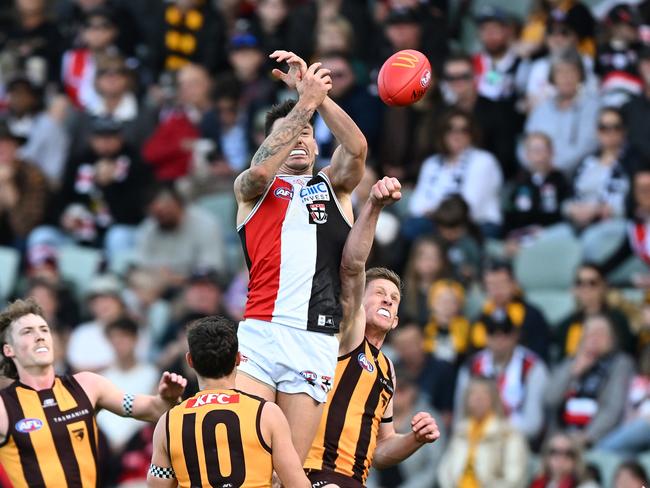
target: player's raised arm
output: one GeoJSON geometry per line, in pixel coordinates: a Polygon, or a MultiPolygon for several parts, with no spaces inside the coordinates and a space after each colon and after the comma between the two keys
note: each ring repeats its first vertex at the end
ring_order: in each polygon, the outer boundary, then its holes
{"type": "Polygon", "coordinates": [[[365,272],[366,262],[370,253],[374,239],[375,231],[379,215],[383,207],[401,199],[401,183],[395,178],[384,177],[372,186],[369,199],[363,207],[347,238],[343,253],[340,270],[341,286],[341,300],[343,308],[343,319],[341,325],[339,353],[345,353],[357,347],[363,339],[365,331],[365,316],[363,312],[363,298],[365,286],[365,272]]]}
{"type": "Polygon", "coordinates": [[[331,87],[331,79],[329,75],[329,70],[320,69],[320,63],[314,63],[305,72],[296,85],[299,95],[296,105],[289,113],[267,137],[253,156],[250,167],[239,175],[235,181],[234,188],[236,198],[238,202],[246,202],[254,200],[261,195],[272,181],[281,166],[286,160],[298,140],[301,133],[308,124],[315,111],[322,102],[331,87]]]}
{"type": "Polygon", "coordinates": [[[278,406],[273,403],[268,402],[264,404],[262,414],[262,421],[269,427],[271,438],[272,460],[274,469],[285,487],[290,488],[310,488],[311,485],[304,472],[298,455],[292,442],[290,427],[284,415],[278,406]]]}
{"type": "Polygon", "coordinates": [[[166,427],[167,415],[163,414],[160,418],[154,431],[153,440],[153,449],[151,462],[147,476],[147,486],[151,488],[172,488],[178,485],[177,479],[172,466],[170,457],[167,451],[166,432],[166,427]]]}
{"type": "Polygon", "coordinates": [[[135,395],[123,391],[106,378],[90,372],[82,372],[74,375],[95,405],[97,410],[103,408],[123,417],[133,417],[140,420],[154,422],[158,420],[162,414],[178,403],[187,383],[186,379],[179,374],[164,372],[159,383],[158,395],[135,395]]]}

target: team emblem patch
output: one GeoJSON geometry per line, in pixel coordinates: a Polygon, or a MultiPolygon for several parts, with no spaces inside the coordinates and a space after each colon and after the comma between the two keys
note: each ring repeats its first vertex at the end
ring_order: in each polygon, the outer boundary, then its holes
{"type": "Polygon", "coordinates": [[[315,386],[318,377],[316,373],[312,372],[312,371],[305,370],[300,372],[300,374],[310,385],[315,386]]]}
{"type": "Polygon", "coordinates": [[[23,433],[28,433],[42,429],[43,423],[40,419],[32,418],[26,418],[18,421],[15,425],[16,431],[23,433]]]}
{"type": "Polygon", "coordinates": [[[284,187],[279,187],[274,191],[274,195],[279,198],[290,200],[293,198],[293,189],[284,187]]]}
{"type": "Polygon", "coordinates": [[[79,428],[72,431],[72,433],[74,436],[78,441],[82,441],[84,439],[85,435],[85,431],[83,428],[79,428]]]}
{"type": "Polygon", "coordinates": [[[358,362],[361,367],[365,370],[370,373],[373,373],[375,368],[373,364],[369,361],[365,354],[363,352],[358,355],[358,362]]]}
{"type": "Polygon", "coordinates": [[[313,203],[308,205],[310,217],[310,222],[318,224],[323,224],[327,222],[328,214],[326,213],[325,204],[321,203],[313,203]]]}
{"type": "Polygon", "coordinates": [[[321,377],[321,387],[325,393],[327,393],[331,390],[332,386],[332,378],[333,377],[324,375],[322,376],[321,377]]]}

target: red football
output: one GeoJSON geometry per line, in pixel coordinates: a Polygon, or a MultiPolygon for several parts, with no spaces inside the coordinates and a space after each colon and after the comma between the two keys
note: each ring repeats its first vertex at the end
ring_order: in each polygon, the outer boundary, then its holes
{"type": "Polygon", "coordinates": [[[392,106],[405,106],[416,102],[423,97],[431,83],[431,65],[425,55],[418,51],[409,49],[400,51],[394,54],[385,61],[378,75],[378,89],[379,95],[383,102],[392,106]]]}

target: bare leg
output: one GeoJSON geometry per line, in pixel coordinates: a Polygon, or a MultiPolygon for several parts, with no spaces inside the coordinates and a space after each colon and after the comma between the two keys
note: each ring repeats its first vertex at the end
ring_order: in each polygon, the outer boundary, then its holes
{"type": "Polygon", "coordinates": [[[321,420],[323,405],[304,393],[289,394],[281,392],[277,392],[277,402],[287,418],[291,431],[293,444],[303,464],[306,459],[321,420]]]}
{"type": "Polygon", "coordinates": [[[268,401],[275,402],[276,400],[276,391],[271,386],[252,377],[244,372],[238,371],[236,377],[235,383],[238,390],[260,397],[268,401]]]}

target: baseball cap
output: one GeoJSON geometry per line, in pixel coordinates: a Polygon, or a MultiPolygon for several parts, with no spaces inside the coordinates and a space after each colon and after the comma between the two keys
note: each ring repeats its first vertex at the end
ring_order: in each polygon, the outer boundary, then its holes
{"type": "Polygon", "coordinates": [[[219,272],[216,269],[208,267],[200,267],[194,269],[190,275],[188,279],[188,284],[193,285],[191,284],[203,283],[212,284],[221,289],[224,289],[224,284],[223,279],[219,272]]]}
{"type": "Polygon", "coordinates": [[[253,33],[246,31],[237,32],[230,38],[229,47],[228,45],[229,51],[233,51],[243,49],[260,49],[260,44],[258,39],[253,33]]]}
{"type": "Polygon", "coordinates": [[[610,24],[627,24],[636,27],[642,23],[637,10],[633,6],[626,4],[617,4],[607,14],[606,19],[606,23],[610,24]]]}
{"type": "Polygon", "coordinates": [[[86,291],[86,299],[91,299],[100,296],[112,296],[121,299],[122,288],[122,284],[118,278],[110,274],[96,275],[91,281],[86,291]]]}
{"type": "Polygon", "coordinates": [[[475,23],[480,24],[490,21],[495,21],[503,24],[507,24],[512,21],[512,17],[510,13],[504,9],[500,7],[492,5],[483,5],[479,10],[475,17],[475,23]]]}
{"type": "Polygon", "coordinates": [[[498,333],[509,334],[516,330],[516,328],[505,311],[497,310],[491,314],[484,314],[481,319],[481,321],[484,325],[488,335],[498,333]]]}
{"type": "Polygon", "coordinates": [[[118,134],[122,132],[122,124],[118,121],[110,117],[97,117],[92,120],[91,125],[91,130],[93,134],[98,135],[103,135],[118,134]]]}
{"type": "Polygon", "coordinates": [[[12,128],[9,123],[5,120],[0,120],[0,140],[8,140],[6,139],[14,140],[19,146],[26,142],[27,138],[18,133],[14,130],[12,128]]]}
{"type": "Polygon", "coordinates": [[[420,20],[417,13],[414,9],[406,8],[396,8],[391,10],[386,18],[385,23],[386,25],[407,24],[419,24],[420,20]]]}

